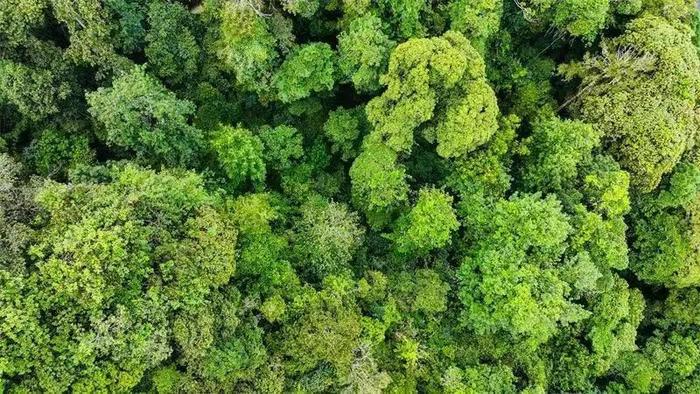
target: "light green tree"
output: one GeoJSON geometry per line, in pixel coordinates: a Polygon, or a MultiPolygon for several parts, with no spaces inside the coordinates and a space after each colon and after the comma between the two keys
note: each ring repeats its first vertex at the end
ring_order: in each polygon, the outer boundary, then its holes
{"type": "Polygon", "coordinates": [[[167,164],[173,166],[188,166],[196,163],[203,144],[201,132],[190,124],[190,119],[194,112],[194,106],[191,102],[179,99],[156,79],[147,74],[143,67],[134,67],[130,72],[114,80],[111,87],[101,88],[86,95],[90,113],[97,123],[104,131],[102,137],[108,145],[134,154],[139,161],[150,164],[167,164]]]}

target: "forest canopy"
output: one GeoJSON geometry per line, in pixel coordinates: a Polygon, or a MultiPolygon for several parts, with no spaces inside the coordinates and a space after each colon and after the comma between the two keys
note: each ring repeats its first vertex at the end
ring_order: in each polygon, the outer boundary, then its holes
{"type": "Polygon", "coordinates": [[[154,393],[660,393],[700,393],[700,15],[690,0],[0,0],[0,393],[125,392],[154,393]]]}

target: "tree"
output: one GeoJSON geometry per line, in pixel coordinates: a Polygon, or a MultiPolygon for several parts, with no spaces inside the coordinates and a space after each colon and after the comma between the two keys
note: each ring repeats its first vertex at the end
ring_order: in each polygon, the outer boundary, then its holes
{"type": "Polygon", "coordinates": [[[524,18],[528,21],[541,24],[550,24],[554,27],[562,30],[575,37],[579,37],[587,41],[592,42],[598,34],[599,31],[605,27],[611,5],[608,0],[568,0],[560,2],[549,1],[541,2],[537,2],[525,1],[517,4],[523,13],[524,18]]]}
{"type": "MultiPolygon", "coordinates": [[[[125,72],[132,66],[129,60],[117,53],[117,47],[121,44],[127,48],[131,45],[123,41],[135,38],[121,35],[113,22],[113,13],[119,14],[116,9],[119,5],[126,6],[122,11],[135,12],[132,8],[122,2],[116,1],[103,4],[85,0],[51,0],[53,14],[58,21],[65,24],[68,30],[70,43],[66,53],[69,58],[77,62],[100,67],[106,71],[125,72]]],[[[136,34],[142,33],[138,28],[136,34]]]]}
{"type": "MultiPolygon", "coordinates": [[[[294,308],[289,311],[291,322],[276,336],[274,346],[286,356],[284,366],[290,376],[311,376],[324,373],[324,368],[328,368],[330,383],[337,378],[341,380],[349,375],[353,362],[353,350],[360,346],[362,330],[361,316],[352,293],[354,282],[344,277],[331,276],[325,279],[323,288],[319,291],[307,288],[293,301],[294,308]]],[[[299,379],[301,385],[304,379],[299,379]]],[[[330,385],[323,385],[330,389],[330,385]]]]}
{"type": "Polygon", "coordinates": [[[322,199],[313,199],[305,204],[301,209],[301,217],[297,224],[297,233],[294,239],[294,246],[301,269],[308,271],[315,277],[322,278],[331,274],[340,274],[350,268],[349,264],[355,253],[363,243],[364,230],[359,224],[359,218],[354,212],[350,212],[344,204],[323,201],[322,199]]]}
{"type": "Polygon", "coordinates": [[[394,282],[391,291],[391,296],[397,300],[398,305],[404,313],[410,313],[434,315],[446,312],[448,303],[447,297],[450,293],[450,285],[444,282],[439,273],[431,269],[419,269],[411,273],[403,272],[391,278],[394,282]]]}
{"type": "Polygon", "coordinates": [[[143,49],[145,39],[146,31],[144,27],[147,16],[147,12],[146,7],[136,2],[129,0],[111,0],[105,3],[105,9],[112,20],[110,24],[112,37],[112,41],[116,44],[116,48],[124,54],[131,55],[143,49]]]}
{"type": "Polygon", "coordinates": [[[578,93],[573,98],[574,112],[582,119],[597,126],[603,133],[604,141],[611,141],[611,153],[632,176],[632,185],[644,193],[653,190],[661,180],[662,175],[670,172],[687,149],[694,144],[696,119],[695,110],[699,81],[700,62],[687,32],[675,28],[663,19],[648,15],[636,19],[627,25],[625,34],[604,42],[602,53],[596,56],[589,55],[581,62],[560,67],[567,80],[576,77],[582,80],[578,93]]]}
{"type": "Polygon", "coordinates": [[[0,271],[9,273],[11,275],[25,272],[26,266],[23,255],[32,238],[33,231],[29,223],[35,214],[36,209],[33,199],[33,188],[22,183],[20,178],[22,166],[3,152],[0,156],[0,271]]]}
{"type": "Polygon", "coordinates": [[[335,54],[329,45],[325,43],[311,43],[296,48],[292,51],[281,65],[274,77],[274,85],[277,90],[277,96],[282,102],[287,103],[308,97],[313,93],[327,91],[332,89],[335,81],[335,54]]]}
{"type": "Polygon", "coordinates": [[[656,193],[640,198],[638,212],[634,217],[635,251],[631,266],[639,278],[649,283],[662,284],[669,287],[685,287],[697,285],[700,281],[700,268],[698,260],[697,243],[698,230],[695,218],[698,214],[700,185],[700,169],[694,165],[683,163],[677,166],[667,185],[656,193]]]}
{"type": "Polygon", "coordinates": [[[700,17],[690,0],[101,0],[0,0],[0,392],[289,393],[696,393],[700,384],[700,242],[697,215],[700,197],[699,91],[700,17]]]}
{"type": "Polygon", "coordinates": [[[194,112],[194,106],[191,102],[179,99],[159,82],[145,72],[144,67],[134,67],[130,72],[114,80],[111,87],[99,89],[86,95],[90,113],[98,124],[104,127],[104,139],[109,145],[124,149],[128,152],[135,154],[137,160],[151,164],[165,164],[173,166],[189,166],[195,163],[202,145],[202,136],[200,131],[189,124],[189,119],[194,112]]]}
{"type": "Polygon", "coordinates": [[[289,47],[286,42],[292,40],[291,26],[283,17],[276,15],[270,20],[259,15],[258,7],[260,3],[256,2],[250,6],[243,3],[233,2],[227,2],[221,5],[214,5],[220,25],[217,39],[214,43],[212,48],[224,67],[232,72],[238,85],[244,90],[260,93],[266,93],[271,87],[274,70],[280,61],[280,51],[287,51],[289,47]]]}
{"type": "Polygon", "coordinates": [[[234,186],[238,186],[244,181],[248,179],[254,182],[261,182],[265,179],[266,169],[263,154],[264,147],[260,138],[254,135],[247,129],[240,127],[223,126],[217,132],[212,141],[212,147],[216,153],[220,164],[222,168],[234,186]]]}
{"type": "Polygon", "coordinates": [[[79,181],[69,185],[47,181],[38,190],[36,199],[42,210],[43,224],[36,239],[29,248],[33,269],[21,275],[9,275],[9,271],[0,271],[3,331],[15,334],[1,338],[0,347],[5,358],[3,375],[14,379],[13,386],[51,391],[63,391],[69,388],[90,391],[111,388],[130,390],[136,386],[146,371],[157,366],[171,355],[172,316],[202,307],[217,288],[226,284],[234,271],[236,232],[216,206],[216,201],[204,190],[201,178],[193,173],[157,173],[132,166],[107,170],[109,180],[103,183],[79,181]]]}
{"type": "Polygon", "coordinates": [[[196,77],[199,63],[200,49],[191,30],[190,15],[182,5],[154,2],[149,6],[148,19],[150,27],[145,37],[146,44],[145,53],[148,60],[149,68],[153,70],[154,74],[173,84],[178,84],[196,77]]]}
{"type": "Polygon", "coordinates": [[[644,1],[642,9],[647,13],[662,17],[671,22],[680,22],[689,26],[693,24],[692,20],[695,9],[695,5],[691,2],[679,0],[672,0],[664,2],[661,2],[657,0],[645,2],[644,1]]]}
{"type": "Polygon", "coordinates": [[[374,92],[380,88],[379,77],[386,70],[390,53],[395,44],[383,31],[381,19],[373,15],[367,15],[353,20],[349,25],[338,37],[338,64],[340,72],[347,80],[351,81],[357,91],[362,92],[374,92]]]}
{"type": "Polygon", "coordinates": [[[451,0],[448,6],[448,13],[450,20],[450,28],[465,35],[480,52],[484,53],[488,42],[491,38],[500,28],[500,22],[503,11],[503,2],[498,0],[487,0],[483,1],[467,0],[451,0]]]}
{"type": "Polygon", "coordinates": [[[259,133],[259,137],[263,143],[265,152],[265,158],[269,167],[277,170],[281,170],[289,168],[293,165],[294,160],[299,159],[303,156],[302,137],[295,127],[283,125],[273,127],[263,127],[259,133]]]}
{"type": "Polygon", "coordinates": [[[380,372],[377,364],[373,357],[371,356],[369,346],[363,345],[355,351],[359,354],[354,358],[348,378],[350,384],[344,389],[354,392],[359,392],[371,394],[378,394],[384,392],[388,387],[392,381],[390,375],[386,372],[380,372]]]}
{"type": "Polygon", "coordinates": [[[481,235],[464,260],[458,274],[461,283],[460,298],[465,308],[462,315],[463,323],[480,335],[500,334],[526,352],[532,352],[558,332],[558,327],[587,318],[591,313],[570,300],[570,287],[563,279],[557,267],[562,254],[566,247],[566,239],[572,229],[557,200],[550,196],[544,199],[537,195],[518,195],[496,203],[491,214],[480,218],[481,223],[471,230],[481,235]]]}
{"type": "Polygon", "coordinates": [[[698,300],[698,294],[696,289],[672,289],[668,296],[653,307],[650,317],[658,327],[662,326],[663,330],[657,330],[650,334],[643,345],[637,351],[628,353],[616,366],[617,373],[621,376],[626,388],[636,389],[641,392],[654,392],[664,387],[674,392],[683,392],[694,385],[697,380],[698,357],[700,350],[697,345],[698,338],[696,329],[699,321],[695,312],[698,300]]]}
{"type": "Polygon", "coordinates": [[[530,190],[544,190],[559,191],[578,175],[580,166],[591,160],[591,150],[600,145],[600,136],[591,125],[578,121],[553,119],[541,121],[533,125],[533,132],[526,142],[529,153],[523,169],[523,181],[530,190]]]}
{"type": "Polygon", "coordinates": [[[283,0],[283,6],[286,11],[292,14],[299,15],[306,18],[310,18],[315,14],[319,7],[319,0],[283,0]]]}
{"type": "Polygon", "coordinates": [[[444,157],[452,157],[467,153],[488,140],[497,128],[497,107],[494,93],[485,81],[484,63],[479,54],[460,33],[447,32],[443,36],[429,39],[412,39],[396,47],[391,54],[388,72],[379,81],[388,87],[383,94],[371,100],[366,107],[367,116],[374,128],[371,136],[398,152],[410,152],[414,142],[414,132],[427,121],[434,119],[436,124],[426,128],[425,133],[429,141],[437,140],[437,152],[444,157]]]}
{"type": "Polygon", "coordinates": [[[357,156],[358,141],[366,128],[366,121],[364,113],[364,108],[360,107],[349,109],[339,107],[328,113],[328,118],[323,127],[324,134],[331,143],[331,151],[334,153],[340,153],[343,160],[348,160],[357,156]]]}
{"type": "Polygon", "coordinates": [[[446,370],[442,380],[442,387],[449,393],[467,393],[490,392],[515,393],[515,389],[513,384],[515,377],[510,369],[505,366],[497,366],[493,367],[486,365],[477,365],[463,370],[453,366],[446,370]]]}
{"type": "Polygon", "coordinates": [[[240,231],[239,243],[240,247],[240,255],[238,267],[239,276],[253,279],[253,284],[248,291],[257,292],[263,295],[276,294],[281,289],[288,291],[300,285],[296,272],[287,258],[288,248],[288,241],[286,237],[275,233],[272,223],[283,218],[276,203],[276,198],[269,194],[258,193],[240,196],[229,204],[233,221],[240,231]]]}
{"type": "Polygon", "coordinates": [[[452,234],[459,226],[452,204],[453,197],[441,190],[425,188],[420,191],[418,199],[415,205],[408,214],[398,220],[395,231],[391,236],[395,244],[396,251],[400,254],[411,255],[423,255],[435,249],[442,248],[450,243],[452,234]]]}
{"type": "MultiPolygon", "coordinates": [[[[478,220],[484,210],[490,210],[494,204],[504,198],[511,185],[512,178],[510,168],[512,150],[516,136],[516,130],[519,124],[519,119],[514,116],[501,118],[500,128],[489,142],[469,155],[457,159],[451,163],[445,183],[458,198],[457,210],[466,229],[470,228],[472,220],[478,220]]],[[[469,235],[471,231],[467,231],[465,235],[469,235]]]]}
{"type": "Polygon", "coordinates": [[[367,215],[368,220],[372,226],[379,227],[386,224],[391,212],[407,201],[408,187],[405,177],[405,169],[397,163],[397,156],[395,152],[385,146],[377,144],[367,144],[363,151],[355,160],[350,170],[350,176],[352,183],[352,192],[353,204],[367,215]]]}
{"type": "Polygon", "coordinates": [[[28,1],[12,0],[8,0],[0,14],[0,37],[4,37],[1,45],[10,47],[20,45],[26,41],[31,37],[31,33],[45,23],[45,11],[48,5],[47,1],[41,0],[32,0],[28,1]]]}
{"type": "Polygon", "coordinates": [[[90,147],[88,138],[84,135],[74,134],[69,131],[60,131],[53,128],[47,128],[40,133],[37,139],[28,147],[27,152],[31,162],[37,173],[45,176],[56,177],[65,176],[68,170],[81,166],[91,164],[94,159],[94,152],[90,147]]]}
{"type": "Polygon", "coordinates": [[[395,35],[401,38],[408,38],[421,35],[425,31],[425,27],[421,24],[421,17],[425,12],[429,12],[429,4],[424,0],[381,0],[378,3],[378,8],[388,15],[386,19],[390,20],[394,27],[395,35]]]}
{"type": "Polygon", "coordinates": [[[60,50],[52,45],[38,42],[34,42],[31,46],[31,51],[36,51],[36,55],[27,64],[7,59],[0,59],[0,97],[13,105],[26,118],[33,121],[39,121],[59,113],[68,102],[74,92],[75,86],[74,81],[68,75],[69,71],[61,56],[60,50]]]}
{"type": "Polygon", "coordinates": [[[607,217],[621,217],[630,211],[629,185],[630,181],[629,173],[620,169],[619,165],[609,156],[598,156],[594,162],[595,164],[589,168],[583,178],[583,194],[585,198],[593,207],[595,211],[607,217]]]}
{"type": "Polygon", "coordinates": [[[447,158],[460,156],[470,152],[490,139],[497,129],[497,118],[498,110],[494,93],[483,78],[475,81],[465,84],[466,95],[461,99],[448,104],[443,115],[439,116],[435,134],[437,145],[436,151],[439,155],[447,158]]]}

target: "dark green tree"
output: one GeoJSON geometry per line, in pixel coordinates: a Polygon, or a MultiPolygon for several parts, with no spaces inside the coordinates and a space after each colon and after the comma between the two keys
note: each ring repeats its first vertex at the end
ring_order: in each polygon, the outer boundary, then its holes
{"type": "Polygon", "coordinates": [[[148,19],[150,27],[145,37],[146,42],[145,53],[148,60],[149,69],[152,69],[155,75],[172,84],[177,84],[197,78],[197,74],[199,66],[200,48],[191,30],[192,21],[188,12],[181,4],[175,4],[154,2],[149,6],[148,19]]]}
{"type": "Polygon", "coordinates": [[[354,205],[365,213],[371,225],[376,226],[386,225],[393,211],[405,203],[408,198],[408,189],[405,168],[397,162],[397,156],[395,152],[386,146],[378,144],[367,144],[362,152],[354,161],[349,173],[352,184],[352,197],[354,205]]]}

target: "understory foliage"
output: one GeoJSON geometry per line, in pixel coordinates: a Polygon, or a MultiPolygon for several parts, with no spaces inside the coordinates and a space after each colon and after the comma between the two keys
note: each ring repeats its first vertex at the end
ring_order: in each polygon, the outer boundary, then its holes
{"type": "Polygon", "coordinates": [[[683,0],[181,0],[0,0],[0,392],[297,393],[697,393],[700,387],[700,39],[695,2],[683,0]]]}

